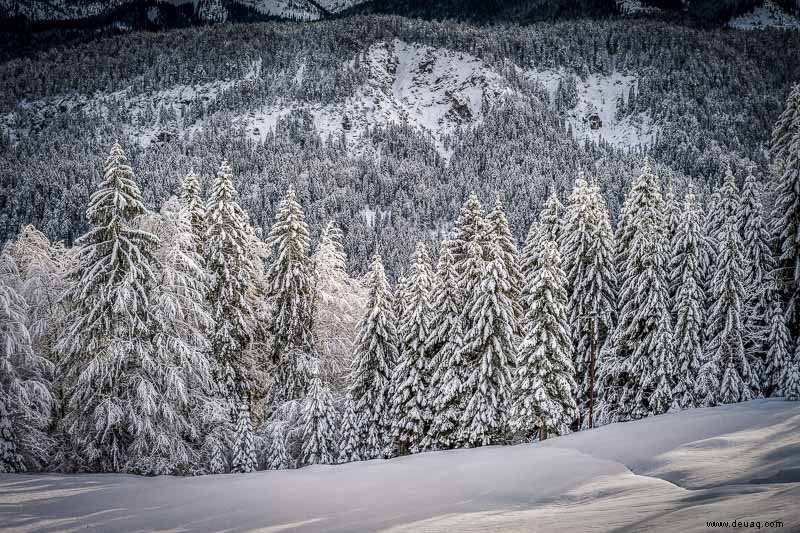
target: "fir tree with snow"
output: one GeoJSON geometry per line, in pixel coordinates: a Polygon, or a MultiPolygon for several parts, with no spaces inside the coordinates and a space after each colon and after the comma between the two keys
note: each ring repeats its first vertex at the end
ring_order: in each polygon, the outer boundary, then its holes
{"type": "Polygon", "coordinates": [[[514,401],[510,426],[527,437],[538,430],[539,439],[544,440],[548,434],[566,434],[569,430],[569,426],[578,414],[573,392],[576,388],[572,358],[572,343],[566,309],[567,303],[566,280],[556,242],[551,240],[543,242],[539,268],[534,274],[527,291],[530,295],[530,306],[527,310],[525,336],[520,345],[514,385],[514,401]]]}
{"type": "Polygon", "coordinates": [[[352,398],[349,393],[344,400],[339,433],[338,452],[337,463],[346,463],[361,460],[359,440],[359,431],[357,418],[354,409],[352,398]]]}
{"type": "Polygon", "coordinates": [[[246,215],[238,203],[231,169],[227,162],[223,162],[215,180],[207,211],[208,226],[205,243],[206,267],[210,277],[207,297],[211,313],[213,326],[209,334],[209,341],[215,362],[215,379],[223,396],[230,404],[230,423],[238,422],[238,404],[244,401],[251,388],[252,361],[248,357],[247,349],[252,339],[254,312],[253,290],[255,271],[255,266],[249,253],[251,238],[246,215]]]}
{"type": "Polygon", "coordinates": [[[401,453],[416,453],[420,449],[431,415],[428,404],[429,356],[426,350],[426,341],[430,333],[431,308],[430,297],[432,274],[428,254],[424,244],[418,243],[414,254],[412,267],[408,277],[408,309],[399,324],[400,357],[392,376],[392,390],[393,394],[391,415],[395,442],[401,453]]]}
{"type": "Polygon", "coordinates": [[[385,273],[381,257],[377,254],[371,264],[366,284],[367,292],[367,306],[358,326],[358,333],[353,356],[350,388],[359,431],[359,455],[365,459],[381,457],[385,448],[385,441],[388,437],[387,430],[391,427],[389,419],[390,403],[391,399],[388,395],[392,371],[398,359],[398,339],[392,303],[392,294],[385,273]]]}
{"type": "Polygon", "coordinates": [[[497,194],[494,207],[486,218],[489,239],[495,243],[504,263],[511,287],[511,298],[515,308],[515,314],[519,319],[522,315],[520,297],[524,283],[524,277],[520,268],[519,255],[515,239],[511,233],[508,221],[499,195],[497,194]]]}
{"type": "Polygon", "coordinates": [[[314,372],[310,382],[308,393],[303,401],[303,435],[302,464],[334,464],[336,460],[336,450],[335,433],[338,426],[338,414],[335,410],[329,388],[322,381],[317,371],[314,372]]]}
{"type": "Polygon", "coordinates": [[[265,242],[272,250],[272,262],[269,266],[266,279],[271,318],[269,328],[272,344],[271,357],[275,373],[271,400],[276,403],[303,397],[308,387],[310,366],[315,358],[312,324],[315,295],[314,290],[313,268],[309,255],[309,231],[304,215],[293,188],[289,188],[277,211],[273,225],[265,242]]]}
{"type": "Polygon", "coordinates": [[[452,236],[448,242],[456,270],[460,277],[464,275],[469,254],[470,243],[475,242],[482,243],[486,241],[489,228],[479,200],[476,194],[472,192],[461,208],[457,219],[451,232],[452,236]]]}
{"type": "Polygon", "coordinates": [[[685,198],[683,210],[672,241],[672,254],[670,264],[670,291],[672,295],[671,307],[675,326],[674,333],[674,343],[677,369],[673,393],[679,407],[684,409],[698,406],[694,387],[703,357],[703,331],[705,327],[705,294],[704,287],[708,265],[705,242],[702,232],[700,208],[695,199],[694,194],[690,191],[685,198]]]}
{"type": "Polygon", "coordinates": [[[431,326],[425,349],[430,356],[428,372],[430,376],[427,401],[431,411],[431,422],[422,448],[429,449],[448,449],[457,446],[458,431],[465,404],[462,392],[465,376],[465,364],[462,358],[463,331],[459,303],[458,276],[455,269],[449,243],[445,241],[442,245],[431,297],[431,326]]]}
{"type": "Polygon", "coordinates": [[[503,256],[496,241],[489,241],[487,254],[488,260],[483,259],[483,249],[478,242],[471,242],[465,275],[466,287],[473,288],[466,291],[467,299],[462,316],[465,326],[464,339],[462,351],[468,374],[464,384],[466,407],[462,416],[459,440],[469,446],[488,445],[501,437],[507,428],[512,382],[511,371],[515,364],[516,350],[514,335],[516,330],[511,281],[505,267],[503,256]]]}
{"type": "Polygon", "coordinates": [[[249,408],[246,401],[241,401],[238,406],[235,432],[233,448],[232,469],[232,473],[245,473],[254,472],[257,468],[257,461],[255,447],[255,442],[249,408]]]}
{"type": "Polygon", "coordinates": [[[0,351],[0,473],[22,472],[28,470],[37,470],[43,467],[48,458],[52,441],[47,431],[54,402],[50,381],[53,369],[51,362],[34,351],[31,334],[28,328],[28,306],[19,292],[22,281],[12,258],[4,252],[0,252],[0,351]]]}
{"type": "Polygon", "coordinates": [[[664,208],[658,179],[647,162],[626,198],[623,211],[627,217],[629,236],[624,232],[617,244],[622,247],[617,256],[621,259],[619,324],[613,336],[613,345],[626,373],[620,405],[623,418],[634,419],[666,412],[673,404],[673,390],[676,370],[672,322],[669,309],[668,270],[668,243],[664,208]]]}
{"type": "MultiPolygon", "coordinates": [[[[573,344],[574,366],[578,385],[576,395],[584,425],[591,428],[594,423],[594,410],[598,397],[598,366],[603,362],[598,360],[599,353],[614,325],[615,316],[616,274],[614,267],[614,241],[606,205],[596,185],[591,185],[581,176],[576,183],[568,205],[561,244],[568,291],[568,311],[573,344]]],[[[614,385],[608,382],[602,391],[608,390],[614,385]]]]}
{"type": "Polygon", "coordinates": [[[184,178],[181,185],[181,201],[183,205],[189,212],[191,227],[196,240],[198,254],[199,252],[202,256],[202,246],[207,230],[207,221],[206,206],[204,201],[201,196],[201,188],[199,178],[192,170],[184,178]]]}
{"type": "Polygon", "coordinates": [[[162,435],[174,436],[173,396],[180,391],[173,390],[172,370],[152,359],[155,324],[151,299],[156,278],[154,252],[158,244],[157,238],[150,233],[136,228],[137,219],[146,213],[133,173],[120,146],[115,143],[106,162],[104,176],[97,191],[91,196],[87,214],[91,229],[77,241],[78,253],[77,266],[70,275],[71,285],[65,297],[73,308],[66,320],[67,330],[60,340],[60,383],[66,394],[66,414],[62,422],[70,453],[65,454],[63,468],[109,472],[150,470],[145,465],[161,461],[168,463],[183,463],[184,443],[162,435]]]}
{"type": "Polygon", "coordinates": [[[290,461],[286,447],[285,436],[281,426],[276,424],[272,428],[269,437],[265,460],[265,465],[267,469],[274,470],[288,469],[290,465],[290,461]]]}
{"type": "Polygon", "coordinates": [[[718,260],[711,282],[713,302],[708,315],[709,340],[700,373],[697,394],[702,399],[701,405],[715,405],[719,403],[732,403],[752,399],[758,395],[757,381],[751,369],[744,347],[744,332],[742,316],[743,306],[746,299],[744,258],[741,238],[739,217],[734,209],[727,219],[719,236],[718,260]]]}
{"type": "Polygon", "coordinates": [[[762,386],[765,396],[773,395],[778,396],[783,395],[781,390],[784,374],[791,359],[791,339],[786,323],[786,319],[780,297],[774,282],[770,277],[768,284],[769,305],[767,311],[766,321],[768,328],[766,343],[767,350],[765,355],[764,378],[762,382],[762,386]]]}
{"type": "Polygon", "coordinates": [[[531,224],[523,249],[520,255],[520,267],[523,277],[523,288],[521,298],[521,304],[525,309],[528,305],[528,296],[525,292],[525,288],[529,286],[533,276],[539,267],[543,244],[550,240],[555,241],[560,247],[562,235],[564,231],[564,208],[555,192],[551,192],[537,220],[531,224]]]}
{"type": "MultiPolygon", "coordinates": [[[[176,392],[170,404],[162,406],[162,410],[175,409],[169,416],[175,423],[170,426],[170,441],[181,444],[183,435],[190,446],[182,446],[181,455],[187,456],[189,464],[197,464],[195,449],[214,427],[226,423],[226,417],[222,416],[222,402],[213,378],[214,363],[209,357],[210,346],[206,334],[213,326],[206,298],[208,290],[208,277],[203,267],[203,261],[196,248],[196,240],[189,209],[173,197],[162,207],[155,232],[160,244],[156,251],[159,267],[157,274],[158,289],[152,300],[154,321],[153,358],[155,363],[171,370],[170,379],[176,392]],[[188,419],[183,418],[182,413],[187,413],[188,419]]],[[[165,462],[158,466],[142,464],[139,469],[162,473],[172,472],[177,466],[165,462]]],[[[132,446],[147,445],[146,440],[138,439],[132,446]]]]}
{"type": "Polygon", "coordinates": [[[342,243],[343,234],[334,221],[330,221],[324,229],[312,258],[314,270],[315,296],[312,332],[319,358],[320,370],[324,379],[336,388],[343,388],[347,379],[357,324],[365,303],[364,288],[347,273],[346,258],[342,243]]]}
{"type": "Polygon", "coordinates": [[[773,235],[777,243],[776,277],[786,305],[787,326],[793,339],[800,337],[800,84],[793,89],[786,107],[773,133],[772,155],[775,163],[774,167],[775,171],[773,186],[774,196],[772,217],[774,225],[773,235]]]}
{"type": "Polygon", "coordinates": [[[794,360],[787,364],[787,366],[783,376],[782,385],[782,391],[786,400],[791,401],[800,401],[800,349],[795,353],[794,360]]]}

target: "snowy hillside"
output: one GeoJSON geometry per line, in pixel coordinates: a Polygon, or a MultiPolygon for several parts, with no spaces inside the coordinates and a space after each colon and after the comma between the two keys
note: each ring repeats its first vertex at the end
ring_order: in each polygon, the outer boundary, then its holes
{"type": "Polygon", "coordinates": [[[428,453],[395,459],[239,475],[206,476],[199,478],[142,477],[115,475],[0,475],[0,508],[5,519],[5,532],[84,529],[120,531],[166,529],[201,531],[264,528],[268,531],[612,531],[707,531],[707,521],[759,521],[761,531],[796,531],[800,526],[800,415],[795,404],[778,400],[762,400],[736,405],[694,410],[595,429],[537,444],[428,453]],[[782,528],[768,526],[769,521],[782,521],[782,528]]]}
{"type": "Polygon", "coordinates": [[[765,29],[800,30],[800,19],[788,13],[771,1],[767,0],[763,6],[758,6],[751,12],[732,19],[728,24],[731,28],[744,30],[765,29]]]}
{"type": "MultiPolygon", "coordinates": [[[[253,110],[232,115],[230,119],[253,139],[263,140],[281,118],[294,111],[305,111],[311,114],[315,128],[324,136],[345,137],[351,155],[362,154],[369,145],[368,129],[389,124],[406,124],[430,136],[441,155],[448,157],[450,152],[444,139],[459,129],[480,123],[486,110],[483,103],[492,106],[506,95],[526,97],[511,89],[510,82],[483,61],[466,53],[395,40],[390,43],[375,43],[358,57],[359,67],[367,70],[368,80],[343,102],[313,104],[286,99],[253,110]]],[[[13,140],[18,135],[22,116],[34,129],[66,112],[79,112],[107,117],[109,108],[125,108],[125,130],[145,148],[155,141],[169,139],[176,135],[193,134],[215,120],[214,115],[198,120],[192,119],[191,106],[212,106],[226,91],[239,89],[259,79],[261,66],[256,62],[242,78],[221,80],[193,85],[178,85],[169,89],[132,95],[128,90],[90,96],[75,94],[20,102],[16,111],[0,115],[0,128],[8,130],[13,140]]],[[[564,113],[576,139],[604,140],[615,146],[627,148],[651,144],[656,130],[647,112],[616,118],[617,100],[636,87],[637,78],[614,72],[611,76],[593,75],[577,82],[577,105],[564,113]],[[602,126],[593,130],[588,120],[594,114],[602,120],[602,126]]],[[[542,84],[553,100],[556,87],[565,74],[563,70],[525,71],[525,76],[542,84]]],[[[305,66],[300,65],[295,76],[295,84],[303,85],[305,66]]],[[[546,105],[533,96],[535,106],[546,105]]],[[[355,68],[356,58],[350,60],[350,68],[355,68]]]]}

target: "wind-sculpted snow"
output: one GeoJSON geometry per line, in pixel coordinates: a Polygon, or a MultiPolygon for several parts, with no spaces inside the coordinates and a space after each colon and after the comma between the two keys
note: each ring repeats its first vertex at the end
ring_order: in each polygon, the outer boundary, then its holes
{"type": "Polygon", "coordinates": [[[6,531],[48,531],[80,529],[107,531],[170,529],[193,531],[231,530],[302,531],[684,531],[707,531],[706,521],[757,520],[767,532],[766,521],[782,520],[784,532],[800,528],[800,479],[794,474],[800,466],[800,416],[794,404],[777,400],[760,400],[728,406],[693,410],[598,428],[534,444],[427,453],[393,459],[238,475],[207,476],[199,478],[141,477],[117,475],[0,475],[0,511],[6,531]]]}

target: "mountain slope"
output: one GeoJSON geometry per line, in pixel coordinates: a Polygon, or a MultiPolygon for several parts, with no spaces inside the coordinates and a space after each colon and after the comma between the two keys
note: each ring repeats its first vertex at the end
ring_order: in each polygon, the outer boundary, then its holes
{"type": "Polygon", "coordinates": [[[204,531],[266,528],[270,531],[613,531],[708,531],[707,521],[754,521],[752,529],[792,531],[800,527],[800,452],[800,416],[794,403],[777,400],[759,400],[741,404],[687,411],[621,424],[615,424],[535,444],[426,453],[393,459],[240,475],[205,476],[200,478],[146,478],[118,475],[0,475],[0,502],[8,531],[19,532],[49,528],[127,531],[161,529],[204,531]],[[782,521],[781,529],[767,524],[771,521],[782,521]]]}

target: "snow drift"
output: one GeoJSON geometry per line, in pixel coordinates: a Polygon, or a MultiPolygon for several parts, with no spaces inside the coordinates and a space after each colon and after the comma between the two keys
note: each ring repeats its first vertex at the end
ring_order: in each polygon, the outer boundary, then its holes
{"type": "Polygon", "coordinates": [[[5,531],[115,530],[238,531],[494,531],[708,531],[707,522],[737,520],[760,523],[762,530],[796,531],[800,526],[800,413],[795,402],[760,400],[741,404],[688,411],[599,428],[535,444],[426,453],[400,458],[294,470],[186,478],[148,478],[120,475],[0,475],[0,514],[5,531]],[[782,521],[782,528],[769,528],[767,522],[782,521]]]}

